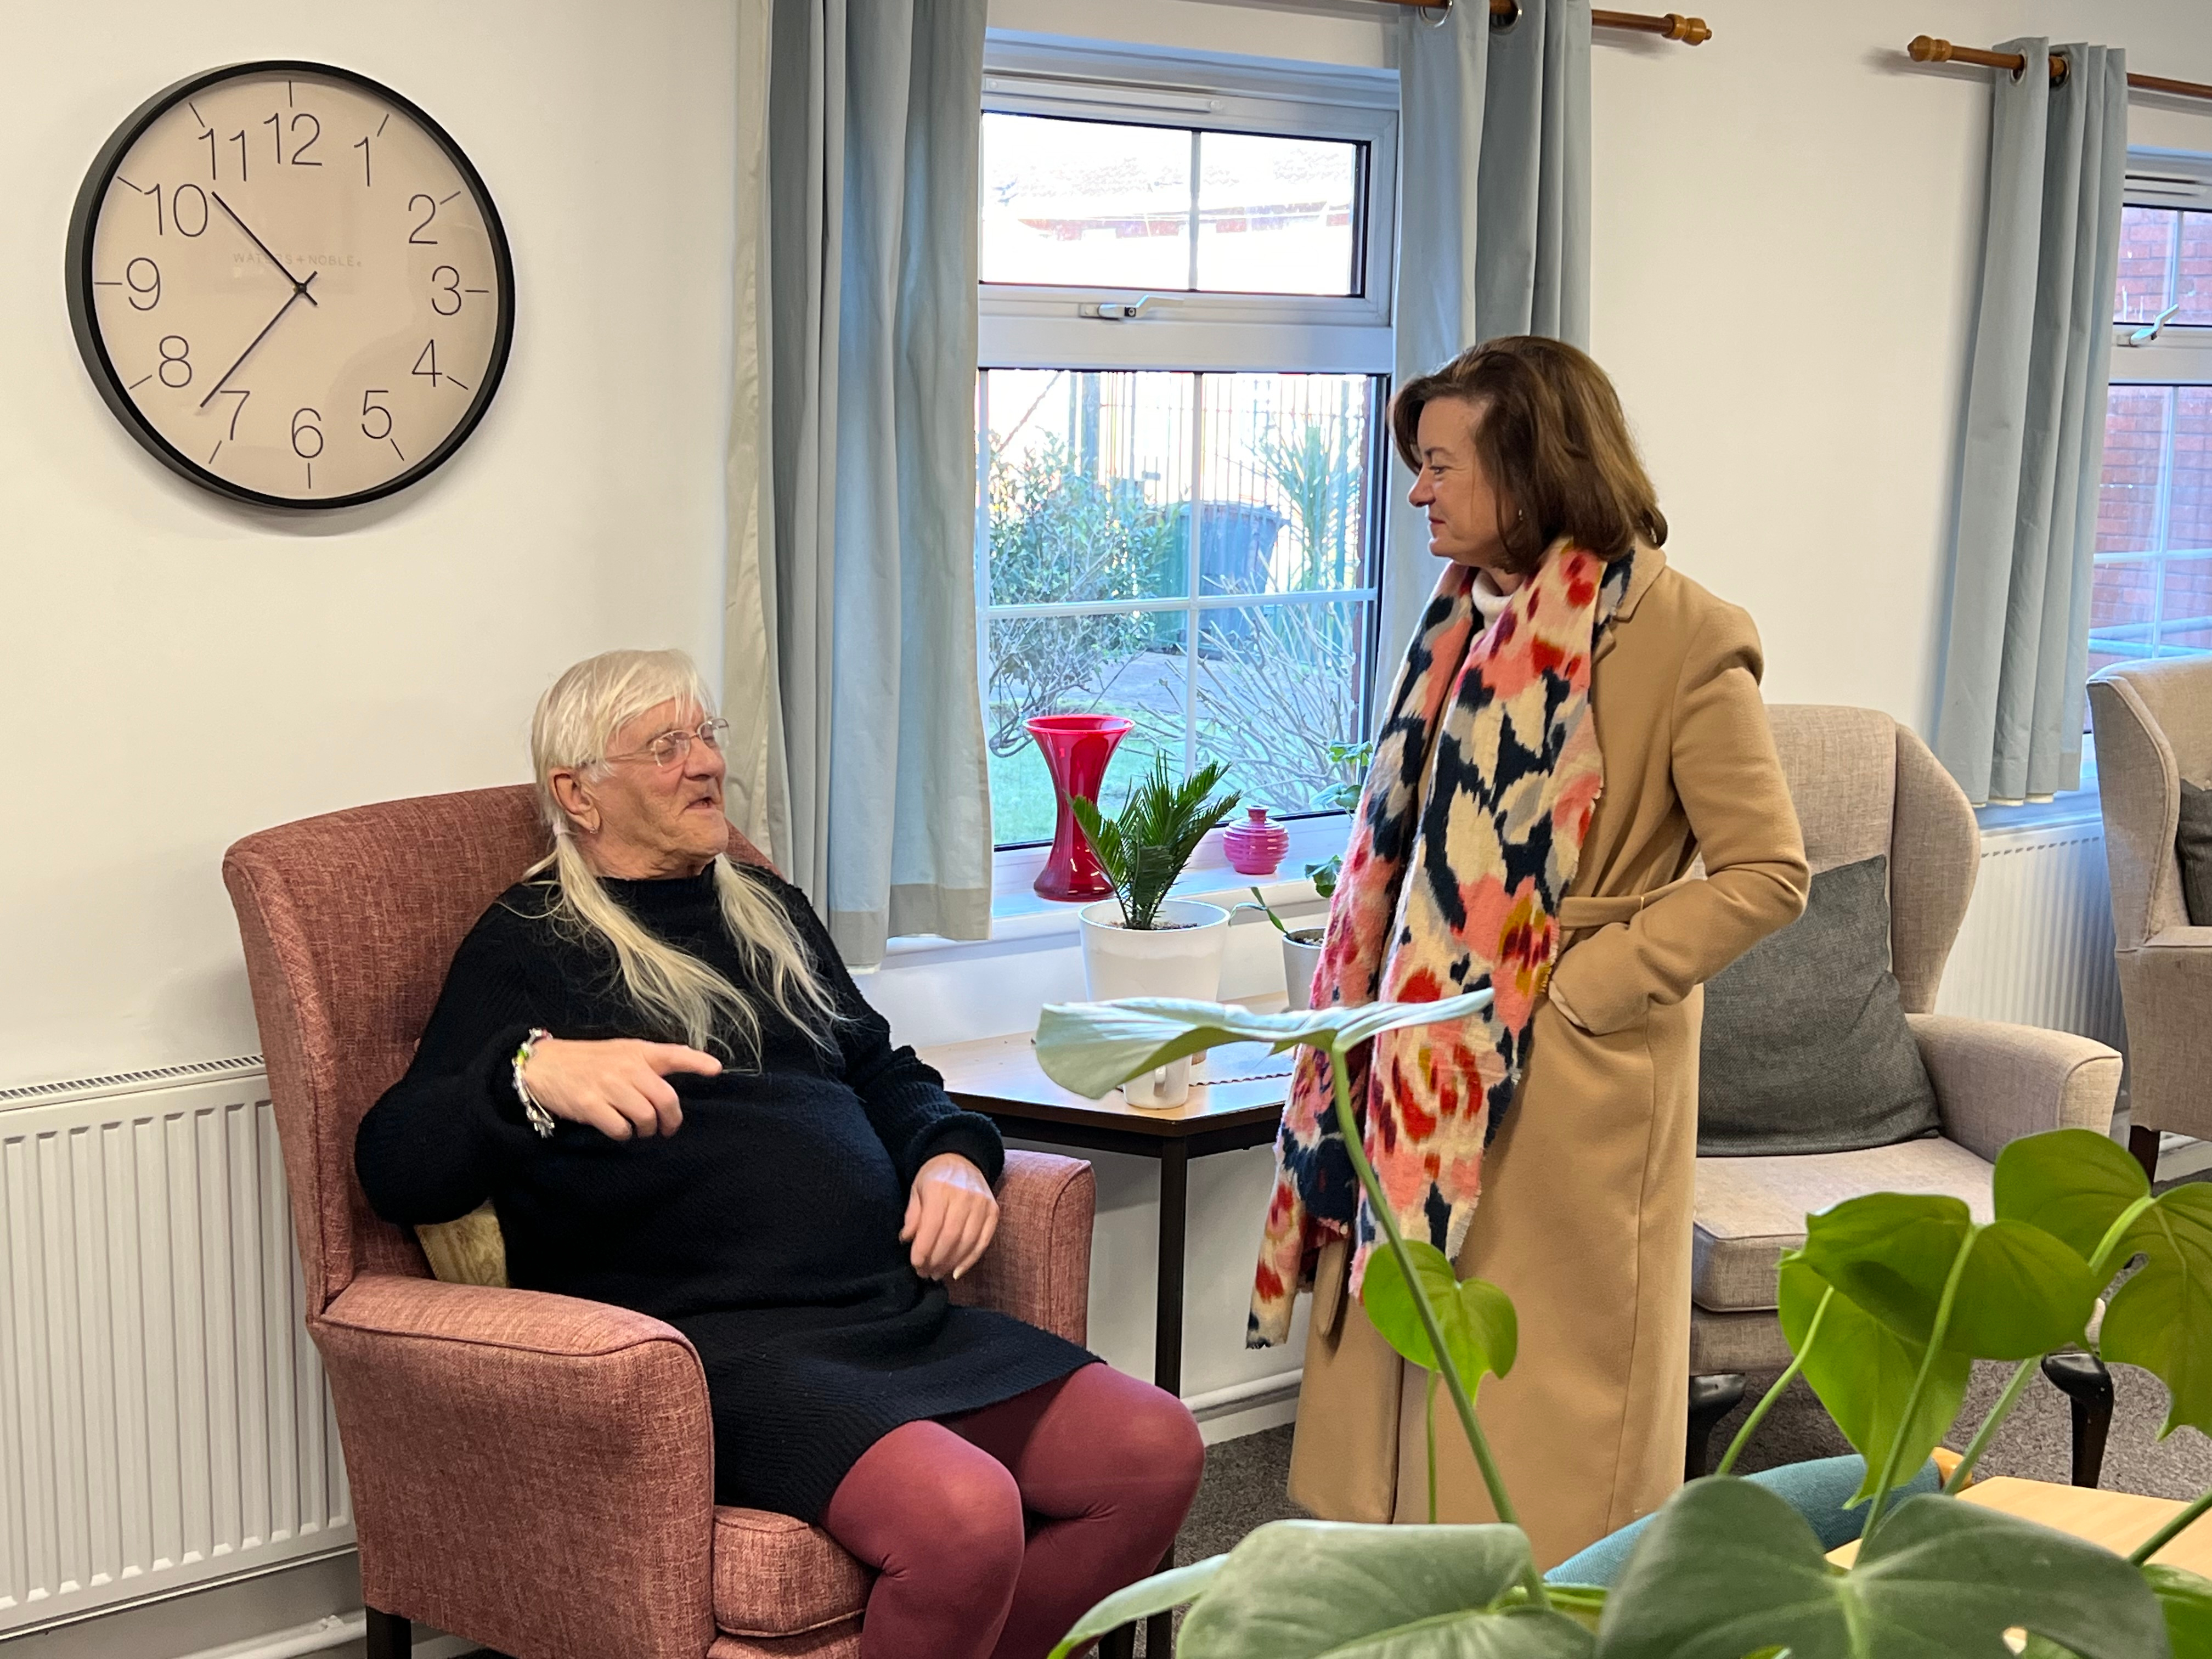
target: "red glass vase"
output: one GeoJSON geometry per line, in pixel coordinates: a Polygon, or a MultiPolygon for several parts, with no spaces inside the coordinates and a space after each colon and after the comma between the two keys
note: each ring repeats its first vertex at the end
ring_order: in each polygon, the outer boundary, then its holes
{"type": "Polygon", "coordinates": [[[1096,800],[1109,757],[1134,722],[1122,716],[1097,714],[1056,714],[1030,718],[1025,723],[1044,759],[1053,782],[1056,802],[1055,832],[1050,854],[1033,888],[1040,896],[1054,900],[1089,900],[1105,896],[1113,890],[1071,811],[1070,798],[1078,795],[1096,800]]]}

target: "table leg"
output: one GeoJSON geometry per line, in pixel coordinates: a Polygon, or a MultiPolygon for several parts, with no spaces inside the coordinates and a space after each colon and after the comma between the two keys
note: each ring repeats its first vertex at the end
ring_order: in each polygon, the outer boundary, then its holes
{"type": "MultiPolygon", "coordinates": [[[[1160,1194],[1154,1373],[1155,1385],[1172,1395],[1180,1395],[1183,1329],[1188,1210],[1188,1151],[1182,1140],[1164,1140],[1160,1152],[1160,1194]]],[[[1146,1620],[1146,1659],[1169,1659],[1174,1651],[1173,1614],[1159,1613],[1146,1620]]],[[[1165,1571],[1176,1565],[1176,1547],[1171,1542],[1158,1570],[1165,1571]]]]}

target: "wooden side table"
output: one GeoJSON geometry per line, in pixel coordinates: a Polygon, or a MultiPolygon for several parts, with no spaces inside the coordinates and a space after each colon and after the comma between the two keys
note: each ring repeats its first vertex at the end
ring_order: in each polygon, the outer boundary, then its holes
{"type": "MultiPolygon", "coordinates": [[[[2010,1477],[1995,1477],[1972,1484],[1959,1494],[1961,1500],[2027,1519],[2125,1554],[2148,1539],[2185,1506],[2174,1500],[2010,1477]]],[[[2212,1576],[2212,1517],[2194,1523],[2158,1553],[2155,1561],[2212,1576]]],[[[1829,1560],[1847,1567],[1856,1557],[1859,1544],[1855,1540],[1829,1553],[1829,1560]]]]}
{"type": "MultiPolygon", "coordinates": [[[[946,1091],[960,1106],[990,1117],[1006,1135],[1044,1145],[1154,1158],[1161,1168],[1153,1382],[1169,1393],[1181,1395],[1189,1162],[1193,1158],[1268,1145],[1276,1138],[1296,1051],[1273,1055],[1262,1043],[1217,1048],[1194,1066],[1194,1086],[1184,1105],[1158,1109],[1132,1108],[1117,1090],[1102,1100],[1089,1100],[1054,1085],[1037,1066],[1030,1033],[1016,1034],[921,1049],[921,1057],[944,1074],[946,1091]]],[[[1172,1616],[1162,1613],[1147,1620],[1147,1656],[1161,1659],[1172,1652],[1172,1616]]],[[[1175,1564],[1172,1547],[1164,1566],[1175,1564]]]]}

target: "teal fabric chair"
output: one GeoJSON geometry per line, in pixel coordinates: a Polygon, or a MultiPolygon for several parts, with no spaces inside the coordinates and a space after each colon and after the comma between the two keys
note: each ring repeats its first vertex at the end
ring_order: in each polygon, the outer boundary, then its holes
{"type": "MultiPolygon", "coordinates": [[[[1845,1508],[1865,1477],[1865,1462],[1856,1455],[1845,1455],[1783,1466],[1744,1477],[1784,1498],[1808,1523],[1826,1551],[1861,1537],[1866,1507],[1845,1508]]],[[[1652,1517],[1646,1516],[1597,1541],[1544,1575],[1547,1582],[1611,1587],[1625,1568],[1637,1540],[1652,1517]]],[[[1896,1493],[1899,1498],[1938,1491],[1942,1479],[1932,1459],[1896,1493]]]]}

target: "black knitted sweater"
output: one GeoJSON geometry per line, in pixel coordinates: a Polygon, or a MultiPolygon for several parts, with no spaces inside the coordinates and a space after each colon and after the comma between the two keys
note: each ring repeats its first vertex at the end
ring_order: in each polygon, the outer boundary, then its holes
{"type": "MultiPolygon", "coordinates": [[[[512,1085],[511,1054],[532,1026],[565,1039],[657,1038],[621,990],[611,949],[572,939],[547,919],[550,881],[523,883],[501,896],[464,939],[409,1071],[362,1119],[356,1167],[372,1206],[388,1221],[410,1225],[453,1219],[490,1199],[502,1226],[512,1284],[625,1306],[669,1321],[701,1353],[714,1418],[717,1501],[817,1518],[848,1469],[877,1439],[901,1424],[975,1410],[1062,1377],[1094,1358],[1060,1338],[996,1312],[950,1306],[942,1285],[920,1280],[898,1237],[913,1176],[931,1156],[957,1152],[996,1182],[1004,1150],[990,1120],[955,1108],[933,1068],[891,1042],[886,1021],[861,997],[803,894],[771,875],[747,868],[742,878],[768,884],[795,921],[841,1012],[820,1044],[754,996],[763,1024],[757,1068],[730,1060],[719,1078],[672,1074],[684,1115],[674,1136],[621,1141],[565,1120],[544,1139],[528,1127],[512,1085]]],[[[708,962],[749,994],[754,988],[723,927],[711,872],[696,878],[604,883],[610,895],[659,937],[708,962]]]]}

